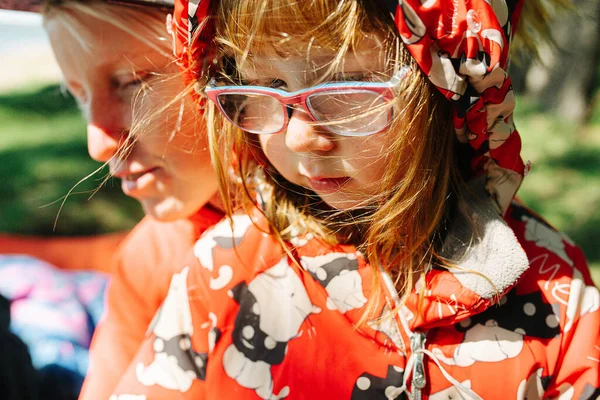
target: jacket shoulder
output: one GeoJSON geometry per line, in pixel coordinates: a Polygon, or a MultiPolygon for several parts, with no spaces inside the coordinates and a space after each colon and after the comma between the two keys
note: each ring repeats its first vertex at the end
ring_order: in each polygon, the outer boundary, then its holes
{"type": "Polygon", "coordinates": [[[504,219],[514,232],[518,240],[525,251],[529,260],[530,268],[525,278],[536,279],[549,279],[561,277],[582,279],[586,285],[593,285],[593,283],[588,265],[582,250],[566,235],[555,228],[538,214],[522,204],[513,201],[504,219]]]}

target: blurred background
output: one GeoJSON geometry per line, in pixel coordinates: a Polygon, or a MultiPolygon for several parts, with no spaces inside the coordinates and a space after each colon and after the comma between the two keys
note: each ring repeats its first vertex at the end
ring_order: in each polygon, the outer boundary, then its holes
{"type": "MultiPolygon", "coordinates": [[[[138,203],[121,194],[119,182],[113,179],[97,191],[99,185],[108,170],[104,168],[84,181],[79,182],[101,166],[89,158],[86,148],[85,125],[75,102],[60,86],[60,72],[55,63],[38,15],[19,12],[0,11],[0,198],[0,232],[44,236],[89,235],[130,229],[143,215],[138,203]]],[[[532,162],[532,170],[519,191],[520,198],[583,248],[591,265],[596,282],[600,283],[600,123],[600,3],[596,0],[576,0],[579,12],[556,21],[554,29],[558,49],[545,48],[540,51],[546,65],[540,65],[525,57],[511,67],[518,103],[515,119],[523,140],[523,158],[532,162]]]]}

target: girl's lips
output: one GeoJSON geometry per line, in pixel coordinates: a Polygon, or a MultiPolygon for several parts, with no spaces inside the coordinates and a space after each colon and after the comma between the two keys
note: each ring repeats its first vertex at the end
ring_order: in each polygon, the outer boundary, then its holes
{"type": "Polygon", "coordinates": [[[349,177],[342,177],[340,178],[308,178],[309,183],[312,189],[316,192],[324,194],[328,194],[336,192],[340,190],[351,178],[349,177]]]}

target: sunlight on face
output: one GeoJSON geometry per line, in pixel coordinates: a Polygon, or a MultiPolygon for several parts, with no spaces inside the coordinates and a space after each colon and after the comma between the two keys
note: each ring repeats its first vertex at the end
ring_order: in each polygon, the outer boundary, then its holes
{"type": "MultiPolygon", "coordinates": [[[[270,163],[290,182],[313,190],[329,205],[338,209],[347,209],[367,206],[380,191],[380,184],[387,162],[387,152],[391,139],[386,131],[363,137],[351,137],[336,135],[317,125],[306,112],[296,107],[292,111],[287,128],[282,133],[259,135],[260,144],[270,163]]],[[[325,80],[379,80],[386,75],[380,42],[375,39],[365,39],[359,48],[347,54],[343,63],[344,71],[329,79],[324,79],[325,65],[334,58],[335,54],[332,50],[311,50],[310,57],[302,53],[279,56],[274,55],[252,55],[252,63],[241,67],[242,78],[253,85],[272,86],[275,81],[278,88],[291,92],[306,88],[325,80]]],[[[357,117],[349,111],[347,117],[357,117]]],[[[301,44],[292,48],[303,48],[301,44]]]]}
{"type": "Polygon", "coordinates": [[[122,180],[123,191],[140,202],[147,213],[161,220],[171,220],[190,216],[202,206],[216,192],[217,184],[210,163],[205,132],[191,117],[193,108],[190,103],[184,104],[179,102],[168,109],[151,131],[139,135],[125,159],[115,157],[128,134],[132,121],[132,99],[142,85],[149,85],[152,93],[144,98],[143,107],[149,110],[159,109],[183,90],[181,79],[165,80],[164,75],[178,71],[171,59],[113,25],[85,15],[79,15],[80,22],[89,29],[86,49],[58,19],[50,18],[45,24],[57,60],[63,73],[66,86],[77,100],[88,122],[88,150],[91,157],[98,161],[109,163],[111,173],[122,180]],[[180,111],[185,111],[186,118],[181,119],[180,111]]]}

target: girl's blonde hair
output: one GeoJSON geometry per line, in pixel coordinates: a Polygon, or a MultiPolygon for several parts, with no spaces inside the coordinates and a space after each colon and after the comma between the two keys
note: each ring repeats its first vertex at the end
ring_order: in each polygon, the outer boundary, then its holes
{"type": "MultiPolygon", "coordinates": [[[[378,0],[220,0],[213,10],[216,20],[216,42],[225,58],[220,70],[221,78],[234,81],[239,78],[235,69],[251,59],[253,54],[285,54],[295,47],[292,43],[304,42],[309,49],[318,46],[334,50],[336,55],[323,75],[343,67],[344,55],[355,50],[365,36],[377,34],[389,51],[386,57],[390,71],[409,65],[411,72],[396,101],[395,107],[400,110],[386,135],[395,135],[388,151],[387,168],[380,184],[380,193],[365,209],[346,212],[323,211],[323,202],[311,191],[288,182],[269,164],[255,137],[242,132],[216,114],[212,103],[208,108],[208,131],[215,168],[221,181],[221,191],[227,211],[231,214],[236,204],[248,209],[253,207],[256,201],[255,191],[268,197],[263,208],[273,231],[283,241],[299,231],[309,231],[332,245],[340,240],[358,245],[367,258],[373,270],[373,291],[362,322],[373,316],[378,296],[381,265],[393,278],[400,297],[406,294],[414,287],[415,280],[433,266],[458,268],[455,264],[439,255],[455,205],[468,190],[465,183],[471,176],[469,163],[473,152],[469,146],[458,143],[452,126],[451,103],[440,95],[402,44],[389,11],[378,0]],[[237,180],[228,180],[229,166],[233,166],[237,180]]],[[[535,53],[539,41],[551,41],[549,22],[554,11],[567,9],[571,0],[527,0],[516,36],[519,47],[535,53]]]]}
{"type": "MultiPolygon", "coordinates": [[[[222,53],[234,60],[230,62],[226,57],[220,72],[224,79],[236,80],[234,63],[245,63],[253,54],[275,52],[294,47],[291,41],[300,40],[314,47],[322,47],[336,51],[328,70],[334,71],[342,66],[345,54],[354,51],[365,36],[377,35],[389,51],[386,57],[389,70],[394,71],[403,66],[410,66],[410,72],[394,105],[399,110],[386,135],[393,135],[383,179],[379,182],[380,192],[365,208],[349,211],[328,210],[314,193],[288,182],[268,163],[254,137],[243,133],[215,115],[214,106],[208,105],[209,137],[227,208],[231,213],[236,203],[250,209],[255,202],[254,189],[259,186],[259,194],[267,193],[264,212],[274,230],[283,241],[296,232],[309,231],[332,245],[341,241],[358,245],[369,261],[374,273],[374,292],[370,299],[376,299],[380,276],[378,265],[383,266],[395,279],[397,290],[403,295],[413,287],[415,277],[434,264],[445,264],[436,254],[442,241],[446,218],[462,180],[455,145],[456,140],[451,122],[450,104],[430,83],[401,44],[394,23],[387,10],[368,0],[313,0],[301,1],[279,0],[223,0],[214,11],[216,15],[216,39],[222,53]],[[233,182],[227,179],[228,170],[218,167],[233,165],[238,179],[233,182]],[[253,186],[249,183],[257,175],[263,177],[253,186]],[[232,199],[231,193],[240,195],[232,199]]],[[[367,311],[374,311],[375,304],[371,301],[367,311]]]]}

